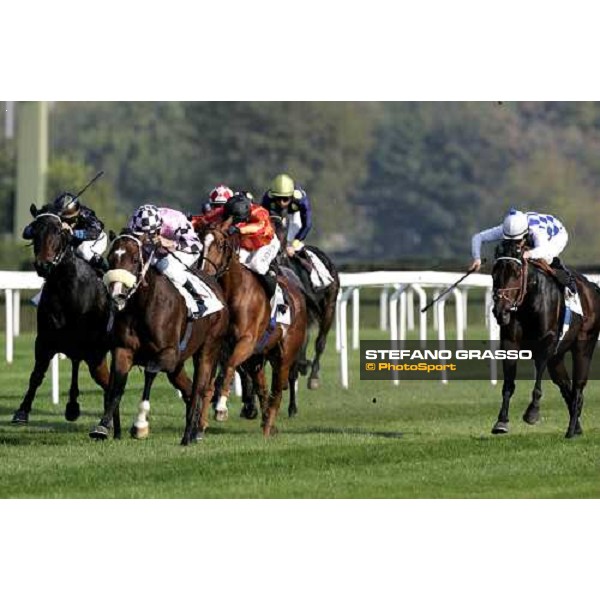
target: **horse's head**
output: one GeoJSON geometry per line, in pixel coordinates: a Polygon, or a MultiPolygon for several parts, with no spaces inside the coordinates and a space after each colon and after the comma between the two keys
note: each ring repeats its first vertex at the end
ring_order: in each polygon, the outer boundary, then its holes
{"type": "Polygon", "coordinates": [[[221,223],[213,224],[202,227],[198,232],[199,238],[203,245],[203,250],[201,262],[201,269],[207,273],[218,278],[222,275],[229,269],[232,259],[236,254],[239,247],[240,239],[240,234],[233,229],[233,222],[230,217],[221,223]]]}
{"type": "Polygon", "coordinates": [[[153,253],[153,249],[148,253],[147,248],[153,245],[145,237],[135,236],[128,230],[124,230],[120,235],[114,237],[108,255],[109,270],[104,277],[104,281],[110,296],[117,310],[123,310],[128,300],[138,288],[149,268],[153,253]]]}
{"type": "Polygon", "coordinates": [[[503,326],[508,324],[510,320],[510,313],[516,311],[523,301],[525,295],[527,282],[527,265],[523,255],[525,244],[525,240],[505,240],[496,248],[495,261],[492,271],[493,287],[493,313],[499,325],[503,326]]]}
{"type": "Polygon", "coordinates": [[[47,277],[55,266],[59,264],[65,255],[71,235],[70,228],[64,224],[58,215],[44,208],[37,210],[33,204],[30,211],[34,219],[27,227],[24,233],[24,238],[32,240],[34,251],[34,267],[39,276],[47,277]]]}

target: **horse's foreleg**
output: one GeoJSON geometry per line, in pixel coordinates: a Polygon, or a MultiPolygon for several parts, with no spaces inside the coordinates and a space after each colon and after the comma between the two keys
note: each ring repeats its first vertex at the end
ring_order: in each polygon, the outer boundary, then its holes
{"type": "MultiPolygon", "coordinates": [[[[108,404],[107,398],[110,382],[110,373],[106,358],[104,356],[99,360],[88,361],[88,367],[90,375],[96,384],[102,388],[104,392],[103,396],[104,400],[103,408],[105,411],[108,404]]],[[[121,428],[120,417],[120,410],[118,406],[116,407],[113,417],[113,422],[115,430],[120,432],[121,428]]]]}
{"type": "Polygon", "coordinates": [[[246,336],[238,340],[228,361],[224,375],[220,395],[215,408],[215,419],[218,421],[226,421],[228,417],[228,410],[227,403],[229,396],[231,387],[237,367],[242,364],[245,360],[251,356],[254,348],[255,340],[250,336],[246,336]]]}
{"type": "Polygon", "coordinates": [[[583,391],[587,383],[591,359],[595,345],[595,339],[590,341],[578,342],[572,352],[573,356],[573,375],[571,401],[569,412],[570,417],[569,424],[565,437],[570,438],[583,433],[580,420],[584,401],[583,391]]]}
{"type": "Polygon", "coordinates": [[[280,408],[283,389],[288,386],[289,366],[282,361],[280,357],[276,357],[271,363],[272,375],[272,380],[271,389],[269,397],[266,417],[266,421],[263,426],[263,433],[265,437],[269,437],[272,433],[276,433],[275,421],[280,408]]]}
{"type": "Polygon", "coordinates": [[[533,425],[537,423],[540,417],[539,414],[540,403],[542,395],[542,379],[545,368],[546,368],[547,358],[543,357],[535,360],[535,371],[536,377],[534,387],[532,391],[532,399],[523,416],[523,420],[528,424],[533,425]]]}
{"type": "Polygon", "coordinates": [[[288,415],[290,418],[295,416],[298,412],[297,404],[296,399],[296,391],[298,375],[298,367],[297,362],[294,362],[293,366],[290,368],[288,380],[289,386],[289,398],[288,415]]]}
{"type": "Polygon", "coordinates": [[[158,372],[145,369],[144,374],[144,387],[141,401],[138,406],[138,413],[130,430],[130,435],[136,439],[144,439],[148,437],[149,433],[149,428],[148,417],[150,409],[150,394],[152,385],[158,373],[158,372]]]}
{"type": "Polygon", "coordinates": [[[189,416],[189,412],[191,403],[192,387],[192,381],[187,374],[182,363],[174,371],[166,373],[169,381],[181,394],[182,399],[186,407],[186,420],[189,416]]]}
{"type": "Polygon", "coordinates": [[[69,400],[65,408],[65,419],[71,422],[77,420],[80,415],[80,406],[77,400],[80,392],[78,386],[78,377],[80,362],[78,359],[72,359],[71,364],[71,382],[69,392],[69,400]]]}
{"type": "Polygon", "coordinates": [[[129,372],[133,364],[133,354],[131,350],[123,348],[117,348],[113,350],[113,356],[111,364],[110,382],[108,391],[105,396],[105,412],[98,425],[88,434],[94,439],[106,440],[111,423],[113,423],[114,438],[119,439],[121,434],[120,427],[120,423],[113,419],[119,406],[119,403],[124,392],[129,372]]]}
{"type": "Polygon", "coordinates": [[[570,378],[564,362],[564,354],[563,354],[550,358],[548,365],[548,370],[554,384],[558,386],[569,412],[570,418],[572,411],[572,387],[570,378]]]}
{"type": "Polygon", "coordinates": [[[503,369],[504,379],[502,391],[502,405],[496,422],[492,429],[492,434],[504,434],[509,432],[509,410],[510,400],[515,390],[515,384],[517,365],[516,360],[505,359],[503,362],[503,369]]]}
{"type": "Polygon", "coordinates": [[[241,379],[242,389],[242,401],[243,405],[241,410],[240,417],[250,420],[254,420],[258,416],[258,412],[255,401],[255,395],[252,375],[245,368],[240,368],[238,371],[241,379]]]}
{"type": "Polygon", "coordinates": [[[337,293],[333,296],[329,295],[327,296],[324,313],[319,321],[319,325],[318,334],[315,343],[315,356],[312,362],[311,372],[308,383],[308,388],[312,390],[318,389],[320,385],[319,373],[320,369],[320,359],[326,348],[327,337],[332,325],[334,319],[337,293]]]}
{"type": "Polygon", "coordinates": [[[44,378],[49,366],[51,360],[55,353],[54,349],[50,347],[47,340],[41,340],[38,334],[35,344],[35,364],[30,376],[28,388],[21,404],[14,414],[12,420],[12,424],[27,424],[35,395],[44,378]]]}

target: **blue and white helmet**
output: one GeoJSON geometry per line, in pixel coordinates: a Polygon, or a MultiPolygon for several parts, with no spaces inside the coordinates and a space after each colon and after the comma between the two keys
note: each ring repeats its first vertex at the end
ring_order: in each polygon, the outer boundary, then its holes
{"type": "Polygon", "coordinates": [[[132,228],[135,233],[143,233],[154,234],[159,232],[163,222],[158,209],[155,205],[147,204],[139,207],[132,216],[131,224],[132,228]]]}
{"type": "Polygon", "coordinates": [[[513,208],[509,212],[506,216],[503,223],[503,234],[505,239],[523,239],[527,233],[529,228],[528,218],[526,214],[513,208]]]}

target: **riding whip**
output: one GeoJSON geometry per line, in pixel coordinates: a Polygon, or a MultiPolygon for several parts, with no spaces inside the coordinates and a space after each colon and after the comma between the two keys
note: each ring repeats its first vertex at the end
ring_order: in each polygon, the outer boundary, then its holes
{"type": "Polygon", "coordinates": [[[80,196],[96,181],[102,176],[104,175],[104,171],[99,171],[75,196],[76,198],[80,196]]]}
{"type": "Polygon", "coordinates": [[[423,308],[421,310],[422,313],[425,312],[432,306],[452,290],[456,287],[477,269],[471,268],[459,279],[453,284],[447,288],[423,308]]]}

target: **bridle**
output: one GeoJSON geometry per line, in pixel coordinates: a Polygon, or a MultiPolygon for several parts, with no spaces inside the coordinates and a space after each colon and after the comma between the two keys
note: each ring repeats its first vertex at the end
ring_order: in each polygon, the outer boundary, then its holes
{"type": "Polygon", "coordinates": [[[209,226],[206,230],[206,234],[202,237],[203,249],[201,260],[201,265],[200,269],[204,271],[205,262],[209,263],[215,270],[214,276],[217,280],[229,271],[233,257],[236,252],[236,245],[230,241],[227,235],[213,226],[209,226]],[[218,232],[222,237],[223,250],[222,254],[226,255],[220,267],[211,259],[206,256],[208,248],[216,241],[215,233],[218,232]]]}
{"type": "Polygon", "coordinates": [[[509,309],[512,312],[517,311],[523,302],[525,297],[527,284],[528,262],[524,257],[520,259],[515,257],[502,256],[495,259],[494,265],[500,261],[511,261],[515,262],[521,267],[518,286],[495,289],[493,293],[495,300],[504,300],[512,303],[509,309]],[[507,294],[507,292],[515,291],[518,290],[517,298],[511,299],[507,294]]]}
{"type": "Polygon", "coordinates": [[[143,244],[138,238],[130,234],[121,234],[112,241],[109,251],[109,256],[113,251],[113,247],[117,241],[126,239],[134,241],[137,245],[139,256],[139,266],[137,274],[125,269],[111,269],[105,274],[103,280],[108,289],[111,284],[120,284],[126,288],[126,292],[121,292],[122,286],[118,285],[111,295],[114,299],[118,299],[122,309],[128,301],[145,281],[145,277],[154,257],[156,248],[152,245],[152,250],[147,260],[144,260],[143,251],[143,244]]]}
{"type": "Polygon", "coordinates": [[[43,212],[45,213],[40,213],[35,216],[34,222],[43,217],[50,217],[57,220],[61,228],[60,237],[61,235],[61,249],[55,256],[52,260],[48,260],[40,264],[44,264],[50,267],[55,267],[62,261],[66,254],[69,245],[66,239],[66,232],[64,228],[65,224],[59,216],[53,213],[47,212],[43,212]]]}

